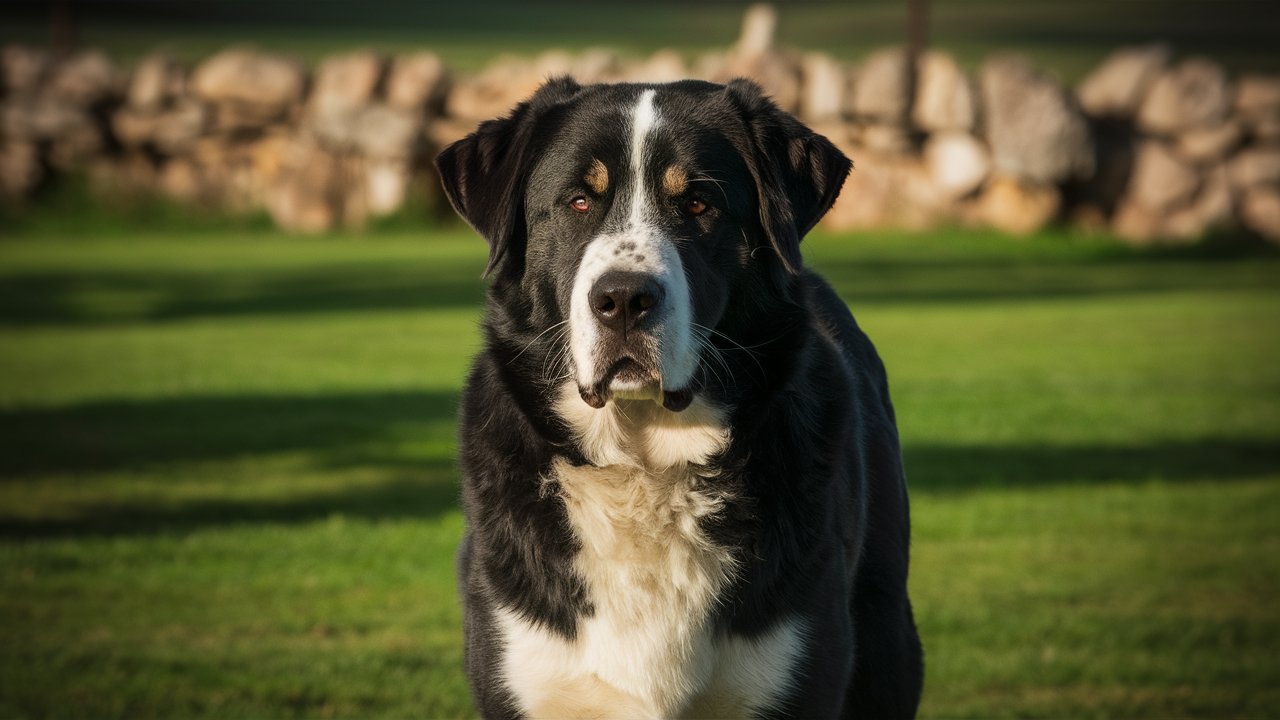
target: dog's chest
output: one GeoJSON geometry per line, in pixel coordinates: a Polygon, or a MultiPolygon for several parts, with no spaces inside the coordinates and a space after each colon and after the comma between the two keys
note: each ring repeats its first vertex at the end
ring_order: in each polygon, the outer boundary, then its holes
{"type": "Polygon", "coordinates": [[[579,467],[556,462],[546,488],[563,499],[570,525],[580,545],[573,567],[587,586],[595,613],[580,620],[575,638],[567,641],[508,612],[498,614],[506,641],[503,669],[507,686],[530,717],[674,717],[688,712],[737,715],[768,705],[784,690],[801,646],[799,626],[787,622],[752,642],[715,633],[710,614],[733,575],[736,559],[731,549],[716,545],[702,530],[699,522],[721,510],[726,499],[707,487],[708,482],[684,468],[653,472],[634,467],[579,467]]]}
{"type": "Polygon", "coordinates": [[[531,627],[514,617],[505,618],[508,641],[506,669],[508,683],[532,715],[589,715],[586,705],[609,709],[609,714],[625,715],[618,707],[631,707],[638,716],[673,716],[709,679],[716,656],[709,612],[731,577],[735,560],[731,551],[712,543],[699,528],[700,520],[718,511],[724,500],[702,487],[702,480],[686,470],[651,473],[637,467],[577,467],[559,461],[547,481],[547,491],[558,493],[579,546],[573,568],[587,587],[594,613],[580,620],[575,639],[567,641],[531,627]]]}

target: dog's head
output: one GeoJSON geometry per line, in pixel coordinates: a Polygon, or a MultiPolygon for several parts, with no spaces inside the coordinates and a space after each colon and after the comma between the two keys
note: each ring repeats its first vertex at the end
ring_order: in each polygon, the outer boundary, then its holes
{"type": "Polygon", "coordinates": [[[502,307],[511,333],[520,336],[523,352],[536,345],[549,357],[563,351],[563,375],[574,380],[585,403],[601,408],[611,399],[651,399],[676,412],[685,408],[705,382],[706,350],[725,337],[728,317],[742,318],[743,306],[767,307],[771,294],[782,294],[801,269],[799,240],[832,205],[852,164],[837,148],[778,108],[747,80],[723,85],[692,81],[660,85],[579,85],[568,78],[551,81],[507,117],[483,123],[476,132],[446,148],[435,160],[447,194],[455,209],[488,240],[492,298],[502,307]]]}

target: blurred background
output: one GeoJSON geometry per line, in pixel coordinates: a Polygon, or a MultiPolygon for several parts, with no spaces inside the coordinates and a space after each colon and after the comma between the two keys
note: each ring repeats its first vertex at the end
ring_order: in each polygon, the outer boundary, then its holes
{"type": "Polygon", "coordinates": [[[429,162],[439,149],[527,95],[547,76],[570,73],[585,81],[756,78],[780,104],[835,141],[857,166],[833,212],[804,243],[805,260],[833,281],[886,360],[901,427],[914,519],[912,594],[928,657],[923,717],[1276,717],[1280,701],[1280,379],[1280,15],[1269,1],[920,0],[820,2],[483,2],[479,3],[9,0],[0,7],[0,712],[5,717],[470,717],[451,558],[462,530],[454,456],[456,402],[469,357],[477,350],[485,245],[448,211],[429,162]]]}

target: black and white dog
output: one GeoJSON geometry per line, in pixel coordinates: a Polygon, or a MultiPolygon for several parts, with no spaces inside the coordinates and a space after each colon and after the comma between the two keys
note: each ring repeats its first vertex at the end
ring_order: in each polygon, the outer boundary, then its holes
{"type": "Polygon", "coordinates": [[[444,150],[435,160],[449,199],[490,245],[484,349],[475,360],[463,398],[460,443],[468,533],[459,552],[459,574],[465,609],[466,669],[478,707],[486,717],[625,718],[782,716],[887,718],[913,716],[922,690],[922,654],[907,594],[909,519],[898,437],[883,365],[832,287],[802,266],[799,241],[833,203],[852,164],[838,149],[778,108],[751,82],[590,85],[557,78],[511,112],[444,150]]]}

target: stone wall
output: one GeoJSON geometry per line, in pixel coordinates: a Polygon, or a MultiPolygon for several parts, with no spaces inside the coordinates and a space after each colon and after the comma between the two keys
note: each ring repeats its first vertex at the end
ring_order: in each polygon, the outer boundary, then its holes
{"type": "Polygon", "coordinates": [[[0,196],[17,203],[60,174],[81,170],[105,200],[121,194],[151,194],[234,211],[262,209],[288,230],[313,231],[355,226],[401,209],[412,196],[441,203],[429,161],[439,149],[530,94],[545,77],[568,73],[584,82],[754,78],[783,106],[829,137],[855,160],[855,171],[825,224],[834,228],[930,227],[942,224],[984,225],[1024,234],[1056,221],[1106,230],[1133,242],[1186,242],[1217,230],[1241,229],[1280,241],[1280,77],[1249,75],[1232,79],[1209,58],[1177,58],[1161,44],[1117,50],[1073,90],[1016,56],[991,56],[971,75],[946,53],[931,51],[913,60],[904,49],[879,49],[854,66],[822,53],[805,53],[773,45],[773,10],[759,5],[746,14],[741,39],[731,48],[706,53],[691,62],[669,49],[635,61],[603,48],[572,54],[552,50],[535,58],[499,57],[481,72],[460,76],[429,52],[388,57],[367,51],[327,57],[312,69],[273,53],[232,47],[189,68],[161,54],[145,58],[126,70],[95,50],[59,58],[42,49],[10,45],[0,57],[0,196]]]}

